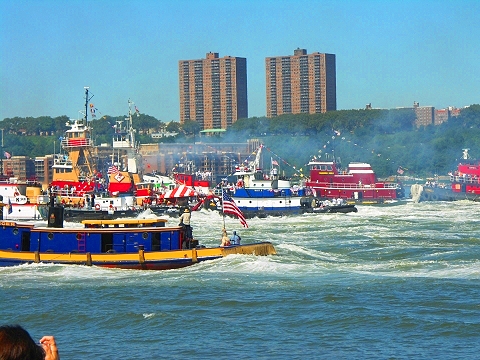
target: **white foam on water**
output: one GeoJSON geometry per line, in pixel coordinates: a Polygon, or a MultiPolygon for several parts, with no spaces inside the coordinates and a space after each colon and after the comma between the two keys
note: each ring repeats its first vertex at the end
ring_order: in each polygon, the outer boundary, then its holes
{"type": "MultiPolygon", "coordinates": [[[[203,210],[192,213],[192,223],[195,238],[199,239],[201,244],[208,246],[219,246],[222,228],[226,227],[229,234],[235,229],[240,233],[244,244],[261,241],[272,241],[277,251],[277,255],[264,257],[235,255],[213,261],[203,262],[190,267],[163,272],[167,278],[182,277],[191,273],[237,272],[243,274],[297,274],[324,271],[361,273],[375,276],[469,278],[477,279],[479,271],[476,254],[480,253],[480,205],[467,200],[449,203],[410,203],[394,206],[358,206],[359,212],[354,214],[310,214],[285,217],[273,217],[248,219],[249,229],[242,228],[237,218],[224,217],[216,211],[203,210]]],[[[108,281],[132,281],[136,277],[142,277],[147,281],[160,277],[149,272],[66,265],[31,264],[8,268],[0,268],[0,274],[18,279],[68,282],[97,280],[108,281]]],[[[65,227],[79,227],[80,223],[65,223],[65,227]]],[[[170,222],[176,225],[179,219],[169,218],[170,222]]],[[[9,283],[0,279],[0,287],[9,283]]]]}

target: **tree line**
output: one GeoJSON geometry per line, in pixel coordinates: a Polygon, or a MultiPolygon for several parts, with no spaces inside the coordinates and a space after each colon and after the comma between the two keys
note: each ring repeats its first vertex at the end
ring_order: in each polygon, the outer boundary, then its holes
{"type": "MultiPolygon", "coordinates": [[[[353,161],[370,163],[378,175],[383,177],[395,174],[400,167],[405,171],[404,175],[423,176],[443,175],[455,169],[464,148],[469,148],[471,155],[480,159],[480,105],[473,105],[461,111],[460,115],[440,125],[416,128],[414,109],[370,110],[345,110],[328,112],[324,114],[312,114],[284,115],[273,118],[255,117],[237,120],[222,136],[198,137],[199,125],[191,120],[183,124],[176,122],[165,123],[150,115],[142,114],[133,117],[133,126],[137,132],[137,139],[140,143],[167,142],[244,142],[252,138],[258,138],[277,157],[283,161],[283,169],[288,176],[306,169],[306,165],[311,158],[340,161],[344,166],[353,161]],[[163,130],[178,135],[153,140],[149,133],[163,130]]],[[[66,116],[53,117],[43,116],[36,118],[7,118],[0,122],[0,126],[3,130],[3,150],[13,155],[42,156],[59,150],[59,139],[67,128],[66,123],[70,119],[66,116]]],[[[95,144],[112,143],[113,127],[117,121],[124,120],[125,116],[106,116],[89,121],[95,144]]]]}

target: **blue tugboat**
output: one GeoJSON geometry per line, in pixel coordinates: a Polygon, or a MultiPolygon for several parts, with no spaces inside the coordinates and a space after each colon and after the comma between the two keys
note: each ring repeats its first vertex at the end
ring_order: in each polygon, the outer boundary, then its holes
{"type": "Polygon", "coordinates": [[[246,218],[272,216],[282,216],[302,213],[302,198],[307,195],[305,189],[295,185],[293,187],[289,180],[283,179],[279,176],[279,169],[273,163],[269,174],[265,174],[260,167],[260,162],[262,146],[256,151],[256,157],[254,161],[247,166],[239,166],[234,174],[236,181],[236,185],[229,189],[229,193],[246,218]]]}
{"type": "Polygon", "coordinates": [[[84,220],[80,227],[63,227],[63,207],[50,206],[46,227],[28,223],[19,223],[12,221],[0,221],[0,266],[9,266],[30,263],[72,264],[113,268],[155,270],[175,269],[195,264],[199,262],[220,258],[232,254],[275,255],[275,250],[271,242],[265,242],[233,246],[208,248],[199,244],[197,239],[187,238],[181,226],[166,226],[167,220],[161,219],[84,220]]]}

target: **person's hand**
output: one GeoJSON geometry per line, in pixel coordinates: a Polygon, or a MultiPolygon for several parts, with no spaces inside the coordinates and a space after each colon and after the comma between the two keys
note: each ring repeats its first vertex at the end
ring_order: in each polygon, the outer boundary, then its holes
{"type": "Polygon", "coordinates": [[[44,336],[40,341],[40,343],[44,350],[46,355],[44,360],[58,360],[60,359],[57,347],[55,340],[53,336],[44,336]]]}

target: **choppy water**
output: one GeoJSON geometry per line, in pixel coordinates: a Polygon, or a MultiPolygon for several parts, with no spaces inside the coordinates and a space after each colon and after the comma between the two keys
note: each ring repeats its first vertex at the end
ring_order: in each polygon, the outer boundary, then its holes
{"type": "MultiPolygon", "coordinates": [[[[245,359],[413,359],[459,359],[478,358],[480,349],[480,203],[462,202],[452,203],[421,203],[387,207],[359,206],[359,212],[350,214],[314,214],[285,218],[250,219],[248,230],[241,230],[235,219],[226,219],[227,228],[240,230],[243,241],[268,240],[274,243],[279,255],[270,257],[233,256],[175,271],[148,272],[68,266],[32,265],[0,269],[0,319],[2,323],[21,323],[36,339],[48,333],[57,336],[62,359],[182,359],[186,358],[245,359]]],[[[194,234],[207,245],[219,244],[222,220],[217,213],[193,213],[194,234]]]]}

